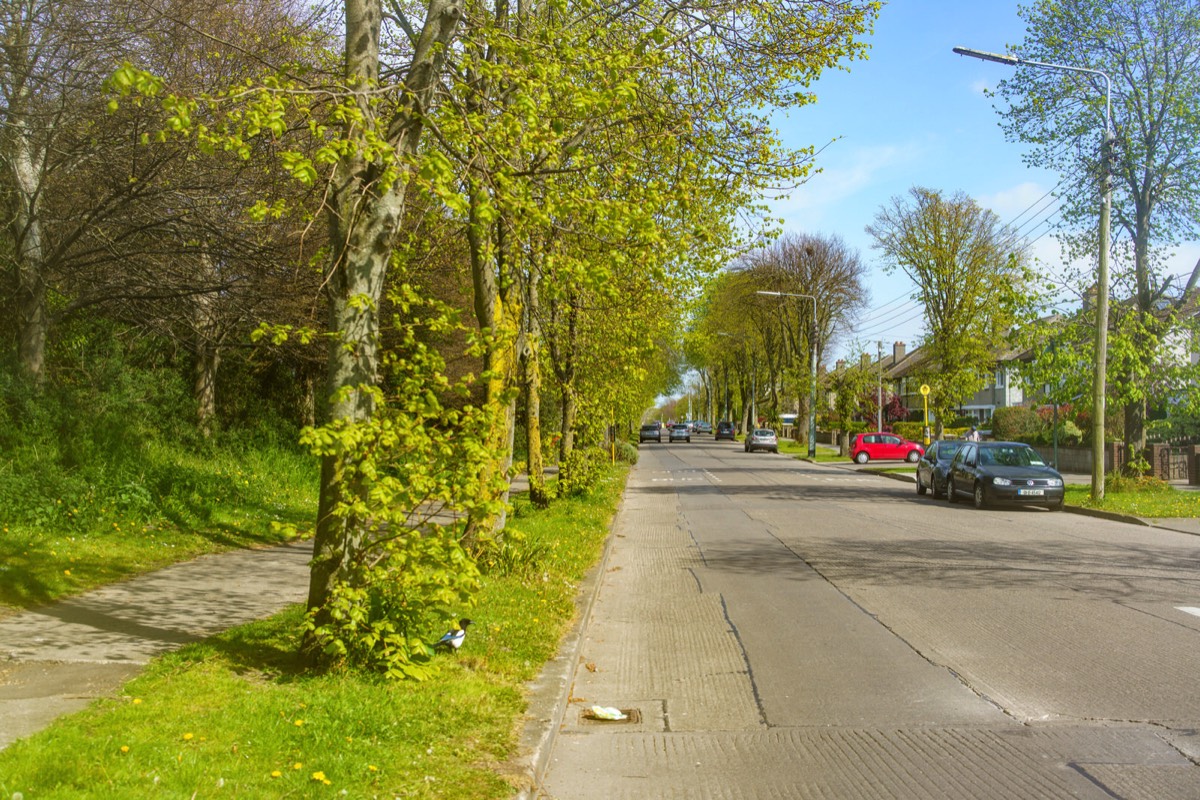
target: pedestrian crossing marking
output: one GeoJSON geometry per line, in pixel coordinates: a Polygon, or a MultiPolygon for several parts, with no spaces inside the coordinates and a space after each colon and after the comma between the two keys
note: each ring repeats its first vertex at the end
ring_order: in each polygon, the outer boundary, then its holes
{"type": "Polygon", "coordinates": [[[1200,617],[1200,608],[1196,607],[1176,607],[1176,610],[1179,610],[1185,613],[1200,617]]]}

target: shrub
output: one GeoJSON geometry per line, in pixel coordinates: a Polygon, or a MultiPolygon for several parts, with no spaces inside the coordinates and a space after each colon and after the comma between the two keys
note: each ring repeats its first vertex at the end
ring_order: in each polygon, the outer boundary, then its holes
{"type": "Polygon", "coordinates": [[[636,446],[626,441],[619,441],[616,447],[616,457],[617,461],[628,464],[633,465],[638,462],[638,451],[636,446]]]}
{"type": "Polygon", "coordinates": [[[595,484],[602,472],[602,467],[608,458],[607,452],[597,447],[576,447],[567,457],[560,467],[557,493],[559,497],[577,496],[586,492],[595,484]]]}
{"type": "Polygon", "coordinates": [[[992,434],[995,439],[1009,441],[1034,441],[1042,430],[1042,423],[1040,418],[1034,410],[1026,407],[1017,406],[996,409],[993,415],[993,421],[992,434]]]}
{"type": "Polygon", "coordinates": [[[894,433],[911,441],[919,442],[923,437],[924,422],[895,422],[892,426],[894,433]]]}

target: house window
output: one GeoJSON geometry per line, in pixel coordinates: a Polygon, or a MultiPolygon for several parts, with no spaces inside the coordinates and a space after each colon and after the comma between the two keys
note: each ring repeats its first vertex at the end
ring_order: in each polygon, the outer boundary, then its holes
{"type": "Polygon", "coordinates": [[[995,386],[998,388],[1003,388],[1005,385],[1005,370],[1002,368],[1000,368],[995,371],[995,386]]]}

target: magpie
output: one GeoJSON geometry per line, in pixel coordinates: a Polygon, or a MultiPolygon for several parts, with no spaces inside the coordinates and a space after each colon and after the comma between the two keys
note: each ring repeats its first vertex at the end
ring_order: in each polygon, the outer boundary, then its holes
{"type": "Polygon", "coordinates": [[[457,628],[453,628],[445,633],[434,645],[435,650],[443,649],[441,650],[457,651],[461,646],[465,638],[466,628],[473,622],[469,619],[464,618],[459,620],[457,628]]]}

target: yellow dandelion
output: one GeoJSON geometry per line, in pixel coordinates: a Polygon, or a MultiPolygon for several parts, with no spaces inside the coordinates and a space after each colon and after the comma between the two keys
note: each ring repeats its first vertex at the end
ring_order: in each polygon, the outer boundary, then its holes
{"type": "Polygon", "coordinates": [[[306,723],[304,722],[306,721],[298,719],[294,721],[294,725],[298,727],[302,726],[306,723]]]}
{"type": "Polygon", "coordinates": [[[282,776],[282,772],[278,770],[275,770],[271,772],[271,777],[274,778],[279,778],[282,776]]]}
{"type": "Polygon", "coordinates": [[[68,569],[64,570],[64,576],[69,576],[71,575],[71,571],[68,569]]]}
{"type": "Polygon", "coordinates": [[[321,771],[313,772],[311,776],[312,780],[320,782],[324,782],[327,780],[325,774],[321,771]]]}
{"type": "Polygon", "coordinates": [[[134,705],[137,705],[142,703],[142,699],[140,698],[134,698],[133,701],[132,701],[134,705]]]}
{"type": "Polygon", "coordinates": [[[120,752],[124,753],[128,753],[130,749],[128,745],[122,745],[120,748],[120,752]]]}
{"type": "Polygon", "coordinates": [[[301,762],[295,762],[293,765],[293,769],[298,771],[302,769],[303,765],[301,762]]]}
{"type": "Polygon", "coordinates": [[[368,770],[371,772],[377,772],[378,770],[377,766],[375,765],[368,765],[368,770]]]}
{"type": "Polygon", "coordinates": [[[194,738],[194,734],[189,732],[183,734],[182,738],[186,741],[190,741],[194,738]]]}

